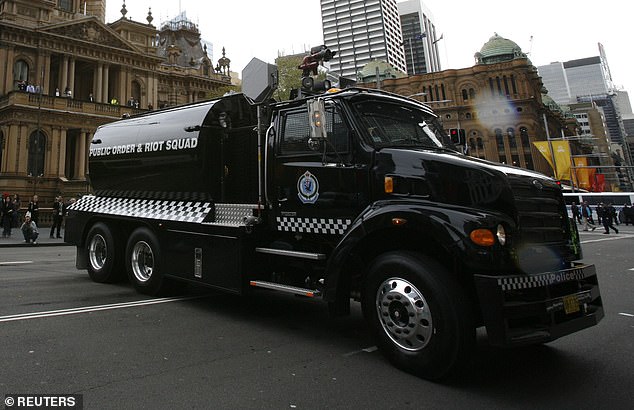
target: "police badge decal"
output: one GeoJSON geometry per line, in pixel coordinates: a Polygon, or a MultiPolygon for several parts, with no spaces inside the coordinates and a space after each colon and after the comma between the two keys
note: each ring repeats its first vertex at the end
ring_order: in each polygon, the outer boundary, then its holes
{"type": "Polygon", "coordinates": [[[297,184],[298,196],[301,202],[305,204],[313,204],[317,201],[319,194],[319,184],[317,178],[307,170],[298,180],[297,184]]]}

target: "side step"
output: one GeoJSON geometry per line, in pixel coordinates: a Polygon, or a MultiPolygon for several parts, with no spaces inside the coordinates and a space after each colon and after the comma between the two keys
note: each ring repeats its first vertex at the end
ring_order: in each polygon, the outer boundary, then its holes
{"type": "Polygon", "coordinates": [[[326,260],[326,254],[297,251],[285,250],[280,249],[268,248],[257,247],[255,250],[256,252],[261,253],[274,255],[281,256],[294,257],[303,259],[316,260],[326,260]]]}
{"type": "Polygon", "coordinates": [[[321,291],[290,286],[272,282],[258,281],[250,281],[250,286],[269,289],[308,297],[312,297],[310,298],[321,296],[321,291]]]}

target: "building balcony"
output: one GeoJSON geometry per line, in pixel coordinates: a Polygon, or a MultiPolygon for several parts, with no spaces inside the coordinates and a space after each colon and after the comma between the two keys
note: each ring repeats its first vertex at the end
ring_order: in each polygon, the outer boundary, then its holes
{"type": "Polygon", "coordinates": [[[0,110],[11,106],[20,107],[39,108],[51,111],[89,115],[110,117],[114,119],[120,118],[125,115],[131,115],[147,111],[123,105],[100,103],[80,100],[72,98],[42,95],[20,91],[12,91],[0,98],[0,110]]]}

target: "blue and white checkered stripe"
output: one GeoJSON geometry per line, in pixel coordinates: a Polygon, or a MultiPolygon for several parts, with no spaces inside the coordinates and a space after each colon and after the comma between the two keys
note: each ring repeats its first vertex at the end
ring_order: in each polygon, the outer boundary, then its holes
{"type": "Polygon", "coordinates": [[[278,231],[308,233],[333,234],[337,234],[341,235],[345,233],[352,221],[347,219],[306,218],[286,217],[277,217],[277,227],[278,231]]]}
{"type": "Polygon", "coordinates": [[[70,211],[71,210],[141,218],[198,223],[201,223],[213,208],[212,203],[200,202],[178,201],[168,201],[141,199],[117,198],[107,197],[85,196],[69,207],[70,211]]]}
{"type": "Polygon", "coordinates": [[[503,291],[527,289],[542,287],[564,282],[574,280],[580,280],[585,278],[585,275],[583,271],[579,269],[570,269],[557,272],[552,272],[534,275],[518,276],[499,278],[497,282],[503,291]]]}

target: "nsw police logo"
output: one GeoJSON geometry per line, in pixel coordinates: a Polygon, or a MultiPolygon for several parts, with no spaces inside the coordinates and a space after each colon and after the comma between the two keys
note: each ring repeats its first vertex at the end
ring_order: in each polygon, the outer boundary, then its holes
{"type": "Polygon", "coordinates": [[[317,178],[307,170],[298,180],[297,184],[298,196],[301,202],[307,204],[313,204],[317,201],[319,194],[319,184],[317,178]]]}

